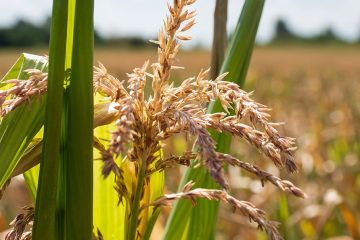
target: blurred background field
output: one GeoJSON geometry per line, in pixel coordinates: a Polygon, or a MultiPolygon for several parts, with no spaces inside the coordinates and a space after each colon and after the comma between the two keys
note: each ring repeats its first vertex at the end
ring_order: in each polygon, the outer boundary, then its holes
{"type": "MultiPolygon", "coordinates": [[[[246,91],[254,91],[254,98],[272,108],[273,121],[284,120],[286,124],[283,130],[288,135],[297,138],[298,148],[296,158],[301,168],[300,173],[289,177],[308,194],[308,199],[300,200],[283,194],[268,184],[262,189],[260,181],[251,179],[235,169],[229,169],[233,193],[241,199],[249,200],[267,211],[273,219],[281,222],[281,229],[286,239],[325,239],[342,236],[342,239],[359,239],[360,223],[360,197],[360,131],[359,127],[360,117],[360,48],[343,46],[315,48],[303,47],[284,47],[259,47],[255,49],[246,84],[246,91]]],[[[131,69],[142,64],[145,59],[155,59],[156,49],[132,50],[100,48],[95,52],[95,59],[103,62],[109,71],[120,79],[125,79],[126,75],[131,69]]],[[[254,239],[256,235],[261,239],[258,232],[239,214],[229,214],[230,209],[225,207],[221,209],[218,227],[218,239],[254,239]]],[[[0,227],[4,230],[7,226],[8,222],[21,207],[30,201],[22,182],[18,180],[13,183],[14,187],[7,191],[1,203],[0,227]]],[[[180,81],[185,78],[196,74],[199,69],[209,66],[209,52],[204,50],[184,51],[179,56],[178,65],[184,66],[186,70],[179,70],[173,77],[180,81]]],[[[262,165],[271,172],[279,174],[275,168],[250,147],[238,140],[233,141],[232,154],[258,165],[262,165]]],[[[19,55],[20,50],[0,50],[0,72],[2,76],[19,55]]],[[[180,136],[176,141],[167,143],[167,149],[173,151],[181,151],[190,145],[180,136]]],[[[175,191],[181,171],[174,169],[168,176],[168,188],[175,191]]],[[[26,51],[39,54],[46,54],[44,49],[27,49],[26,51]]],[[[158,225],[154,234],[161,234],[162,226],[158,225]]]]}

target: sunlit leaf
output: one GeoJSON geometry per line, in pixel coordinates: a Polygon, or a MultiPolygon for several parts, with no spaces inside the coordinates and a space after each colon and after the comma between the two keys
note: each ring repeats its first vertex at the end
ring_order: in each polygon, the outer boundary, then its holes
{"type": "MultiPolygon", "coordinates": [[[[2,119],[0,125],[0,144],[1,148],[0,155],[0,187],[3,186],[4,182],[9,178],[19,161],[25,150],[33,138],[40,129],[44,120],[45,96],[41,97],[36,97],[27,104],[23,104],[11,112],[2,119]]],[[[0,82],[11,79],[27,79],[28,75],[24,70],[36,68],[45,71],[47,68],[47,59],[44,57],[27,54],[22,54],[10,70],[0,82]]]]}

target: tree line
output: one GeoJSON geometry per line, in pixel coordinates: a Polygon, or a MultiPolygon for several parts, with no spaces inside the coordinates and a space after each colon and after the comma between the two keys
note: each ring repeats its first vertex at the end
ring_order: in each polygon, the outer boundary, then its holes
{"type": "MultiPolygon", "coordinates": [[[[50,38],[50,26],[51,20],[49,17],[42,25],[36,25],[24,20],[18,20],[13,26],[0,28],[0,47],[38,47],[47,46],[50,38]]],[[[349,44],[349,43],[338,37],[331,28],[326,29],[322,32],[316,35],[309,37],[305,37],[295,33],[290,29],[284,20],[279,19],[275,26],[275,33],[273,39],[267,44],[271,45],[284,44],[337,44],[349,44]]],[[[153,47],[153,45],[148,43],[148,40],[140,37],[135,37],[121,36],[109,38],[104,38],[95,31],[95,45],[100,46],[112,46],[132,48],[144,48],[153,47]]],[[[360,32],[359,35],[359,40],[355,43],[360,44],[360,32]]]]}
{"type": "Polygon", "coordinates": [[[310,44],[314,45],[319,44],[323,45],[324,44],[360,44],[360,31],[359,33],[359,37],[357,41],[350,43],[344,40],[337,36],[335,32],[330,28],[325,29],[319,33],[312,36],[305,37],[295,33],[288,27],[286,21],[279,19],[275,26],[275,34],[273,38],[269,44],[310,44]]]}
{"type": "MultiPolygon", "coordinates": [[[[45,22],[39,25],[36,25],[30,22],[23,20],[18,20],[13,26],[0,28],[0,48],[9,47],[43,47],[48,45],[50,38],[50,32],[51,20],[49,17],[45,22]]],[[[148,44],[148,40],[146,40],[140,37],[132,36],[108,38],[105,38],[99,35],[97,31],[94,31],[94,39],[95,45],[100,46],[104,45],[109,46],[114,46],[112,45],[137,48],[147,47],[151,47],[151,44],[148,44]]]]}

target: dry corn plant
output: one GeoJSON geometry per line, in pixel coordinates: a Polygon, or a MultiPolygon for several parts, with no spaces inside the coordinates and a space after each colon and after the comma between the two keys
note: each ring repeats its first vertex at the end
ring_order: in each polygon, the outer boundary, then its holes
{"type": "MultiPolygon", "coordinates": [[[[226,73],[212,80],[207,79],[209,70],[201,70],[198,75],[184,80],[176,87],[171,80],[171,72],[183,68],[174,65],[181,41],[187,41],[192,38],[185,33],[195,25],[196,12],[187,10],[196,0],[175,0],[173,5],[168,5],[169,14],[154,43],[158,45],[158,61],[153,63],[146,61],[142,67],[136,68],[129,74],[127,81],[121,81],[111,75],[102,64],[95,68],[93,82],[94,92],[102,96],[102,102],[95,106],[94,127],[109,124],[115,121],[115,128],[108,146],[94,137],[94,147],[100,151],[103,164],[102,174],[106,179],[111,173],[115,173],[115,188],[119,198],[119,204],[126,205],[127,239],[142,239],[150,217],[158,207],[165,206],[179,199],[188,199],[195,205],[198,198],[224,202],[258,225],[258,228],[265,231],[270,239],[281,239],[276,223],[267,219],[265,212],[248,202],[239,200],[231,196],[229,192],[230,187],[227,182],[224,170],[226,164],[238,167],[258,177],[262,183],[269,182],[282,190],[301,198],[305,197],[303,191],[290,182],[274,176],[247,162],[242,161],[228,154],[216,152],[216,143],[209,134],[210,129],[220,132],[227,132],[247,142],[251,146],[256,148],[279,168],[284,168],[291,173],[297,170],[293,157],[294,139],[282,135],[274,128],[280,124],[270,122],[269,108],[253,100],[250,93],[245,92],[236,84],[224,80],[226,73]],[[193,183],[188,183],[181,192],[164,195],[151,202],[149,185],[151,175],[163,171],[175,165],[198,166],[206,168],[212,177],[219,185],[221,189],[206,189],[200,188],[192,189],[193,183]],[[165,158],[161,151],[162,142],[179,133],[184,133],[194,140],[194,147],[181,155],[165,158]],[[206,112],[206,105],[216,100],[220,101],[224,112],[210,114],[206,112]],[[145,98],[145,86],[147,81],[151,81],[152,91],[149,98],[145,98]],[[230,115],[230,111],[234,111],[235,115],[230,115]]],[[[47,74],[37,70],[28,70],[31,77],[27,80],[11,80],[4,82],[11,87],[0,92],[1,112],[3,117],[20,105],[27,102],[30,97],[44,94],[47,90],[47,74]]],[[[20,238],[26,226],[17,222],[29,222],[27,216],[27,221],[16,219],[13,231],[8,234],[6,240],[29,239],[29,233],[20,238]]],[[[35,165],[35,161],[23,164],[14,172],[19,173],[35,165]]],[[[102,239],[101,230],[97,234],[97,239],[102,239]]]]}

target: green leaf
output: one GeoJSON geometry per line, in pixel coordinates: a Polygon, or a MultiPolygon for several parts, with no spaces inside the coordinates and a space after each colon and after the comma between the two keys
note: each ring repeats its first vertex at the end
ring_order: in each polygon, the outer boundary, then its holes
{"type": "MultiPolygon", "coordinates": [[[[44,118],[44,114],[45,96],[32,98],[29,103],[23,104],[12,111],[1,120],[0,127],[0,144],[1,148],[0,155],[0,188],[12,174],[25,150],[33,138],[40,129],[43,124],[44,118]]],[[[47,62],[46,58],[29,54],[22,54],[10,70],[0,82],[0,86],[4,87],[3,81],[16,78],[19,79],[27,79],[28,75],[24,70],[36,68],[46,72],[47,62]]]]}
{"type": "Polygon", "coordinates": [[[154,209],[154,211],[151,215],[151,217],[150,217],[148,222],[147,223],[146,231],[145,232],[143,238],[143,240],[148,240],[150,239],[153,228],[160,213],[160,208],[156,208],[158,209],[154,209]]]}
{"type": "MultiPolygon", "coordinates": [[[[235,82],[241,86],[243,86],[245,80],[253,49],[257,30],[265,0],[246,0],[235,30],[234,35],[227,52],[221,72],[229,72],[226,80],[235,82]]],[[[191,210],[191,205],[187,202],[180,200],[175,205],[171,213],[166,226],[165,235],[164,239],[180,239],[180,236],[190,239],[214,239],[214,235],[216,227],[217,214],[219,206],[217,202],[210,202],[205,200],[199,201],[196,207],[191,210]]],[[[183,178],[179,190],[181,190],[185,183],[191,180],[196,183],[195,187],[213,188],[217,186],[206,171],[201,168],[189,168],[183,178]]],[[[224,134],[212,133],[212,137],[218,142],[217,151],[224,152],[228,152],[230,147],[231,140],[231,136],[224,134]]],[[[208,112],[218,112],[223,110],[220,103],[218,101],[209,105],[208,112]]]]}
{"type": "MultiPolygon", "coordinates": [[[[61,149],[58,150],[61,152],[61,162],[59,168],[57,207],[57,239],[65,239],[66,213],[66,178],[66,154],[67,114],[67,104],[68,102],[67,97],[67,93],[65,90],[64,95],[63,108],[63,113],[61,119],[61,149]]],[[[66,90],[69,83],[69,79],[71,72],[71,68],[73,45],[73,37],[75,21],[75,10],[76,0],[66,0],[61,7],[62,9],[67,10],[67,17],[63,16],[64,20],[63,24],[67,23],[66,24],[66,30],[65,41],[63,30],[61,37],[66,43],[66,47],[65,56],[63,60],[65,63],[65,67],[66,73],[64,81],[64,86],[66,90]]],[[[62,54],[60,58],[63,58],[62,54]]]]}
{"type": "MultiPolygon", "coordinates": [[[[126,214],[126,208],[125,204],[118,204],[119,200],[118,194],[114,189],[114,182],[115,176],[112,172],[105,180],[102,173],[103,162],[98,160],[94,161],[93,176],[94,180],[93,195],[93,218],[94,232],[100,231],[104,239],[115,240],[123,240],[125,228],[124,222],[126,214]]],[[[95,135],[98,139],[110,139],[114,124],[97,127],[94,131],[95,135]]],[[[100,159],[101,156],[97,150],[94,150],[94,159],[100,159]]]]}
{"type": "Polygon", "coordinates": [[[258,27],[261,17],[265,1],[266,0],[246,0],[242,12],[240,16],[235,30],[234,35],[228,48],[226,57],[222,66],[221,73],[228,72],[230,73],[226,76],[226,80],[234,82],[243,87],[245,81],[253,50],[255,44],[255,40],[258,27]]]}
{"type": "Polygon", "coordinates": [[[22,172],[26,182],[26,183],[30,191],[32,198],[35,203],[36,197],[40,170],[40,166],[39,164],[41,159],[42,151],[42,141],[44,132],[43,131],[43,127],[36,135],[31,143],[26,150],[20,161],[16,167],[15,172],[13,172],[14,177],[22,172]]]}
{"type": "Polygon", "coordinates": [[[36,197],[38,184],[40,168],[40,165],[37,165],[27,171],[23,174],[28,187],[30,191],[31,196],[34,202],[36,201],[36,197]]]}
{"type": "MultiPolygon", "coordinates": [[[[65,76],[65,62],[66,44],[67,22],[67,1],[53,0],[53,6],[51,32],[49,60],[48,89],[48,96],[46,104],[46,111],[44,129],[44,137],[42,151],[42,162],[40,168],[39,180],[37,193],[33,232],[33,240],[48,239],[50,240],[59,238],[58,229],[58,222],[57,215],[58,211],[57,206],[58,188],[60,161],[61,157],[60,152],[61,121],[63,105],[63,88],[65,76]]],[[[24,174],[30,182],[30,174],[24,174]]]]}
{"type": "MultiPolygon", "coordinates": [[[[36,198],[40,168],[40,165],[39,165],[41,157],[42,151],[42,142],[40,138],[35,138],[26,150],[19,163],[16,168],[16,170],[23,172],[23,169],[28,169],[27,171],[23,173],[26,182],[31,194],[32,198],[35,202],[36,198]]],[[[21,173],[19,172],[18,173],[14,173],[12,174],[17,175],[21,173]]],[[[38,133],[37,135],[42,135],[42,133],[40,134],[38,133]]]]}
{"type": "Polygon", "coordinates": [[[124,221],[126,209],[125,205],[121,204],[118,205],[118,195],[114,188],[114,175],[112,172],[105,180],[101,174],[101,171],[103,164],[100,160],[94,163],[94,180],[93,217],[94,233],[99,229],[105,239],[116,240],[120,240],[124,239],[124,232],[125,230],[124,221]]]}
{"type": "Polygon", "coordinates": [[[277,202],[278,202],[278,208],[276,212],[275,212],[277,215],[276,219],[278,219],[280,224],[280,230],[279,228],[281,234],[284,238],[285,239],[296,239],[296,235],[289,223],[289,213],[287,195],[284,193],[283,193],[277,198],[279,198],[277,202]]]}
{"type": "Polygon", "coordinates": [[[77,0],[75,7],[75,18],[73,38],[73,45],[71,63],[71,72],[70,83],[66,90],[67,111],[66,115],[65,134],[65,174],[66,190],[65,239],[92,239],[93,221],[92,207],[93,193],[93,114],[94,112],[93,105],[93,14],[94,4],[93,0],[77,0]]]}
{"type": "Polygon", "coordinates": [[[222,66],[224,60],[226,47],[227,43],[227,31],[226,27],[227,21],[227,16],[228,0],[216,0],[216,3],[214,15],[214,23],[213,40],[211,56],[211,71],[210,75],[211,79],[215,79],[218,75],[222,66]]]}
{"type": "MultiPolygon", "coordinates": [[[[150,175],[150,185],[149,183],[150,191],[150,196],[149,203],[151,203],[164,194],[165,176],[164,171],[158,171],[150,175]]],[[[148,222],[146,223],[146,227],[143,239],[150,239],[150,238],[153,228],[160,213],[160,209],[157,209],[152,206],[149,207],[149,208],[144,211],[148,211],[148,222]]],[[[159,154],[163,159],[163,152],[162,148],[155,154],[159,154]]],[[[158,161],[154,161],[150,167],[150,168],[155,166],[157,162],[158,161]]]]}

